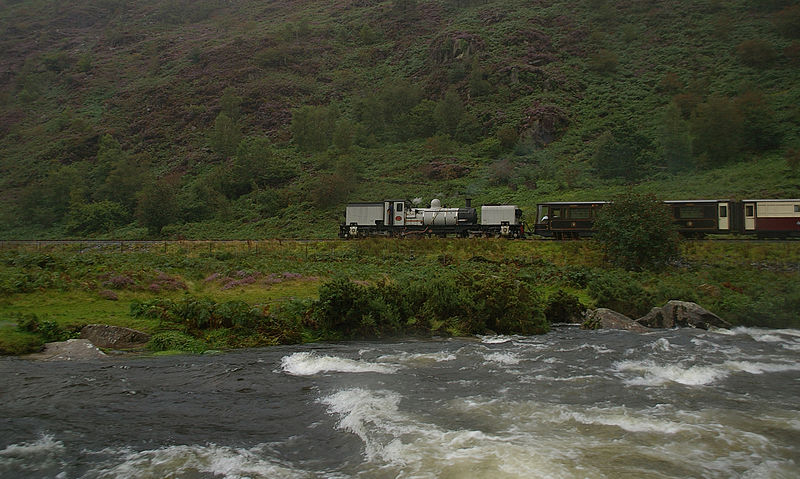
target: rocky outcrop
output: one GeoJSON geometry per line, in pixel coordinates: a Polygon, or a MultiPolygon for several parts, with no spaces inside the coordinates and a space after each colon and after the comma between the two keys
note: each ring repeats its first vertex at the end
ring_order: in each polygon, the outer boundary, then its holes
{"type": "Polygon", "coordinates": [[[675,300],[671,300],[660,308],[654,308],[645,316],[636,320],[636,322],[646,327],[655,328],[689,327],[703,329],[709,329],[710,327],[723,328],[730,328],[731,324],[715,315],[695,303],[675,300]]]}
{"type": "Polygon", "coordinates": [[[98,324],[86,325],[81,331],[80,337],[89,341],[96,346],[101,348],[120,349],[131,349],[143,347],[150,339],[150,335],[140,331],[128,328],[98,324]]]}
{"type": "Polygon", "coordinates": [[[636,332],[647,332],[648,328],[642,325],[622,314],[607,308],[600,308],[593,310],[587,310],[586,317],[584,324],[584,329],[611,329],[624,330],[636,332]]]}
{"type": "Polygon", "coordinates": [[[67,341],[47,343],[42,352],[24,356],[29,359],[36,359],[46,361],[59,361],[84,360],[106,358],[106,355],[87,339],[71,339],[67,341]]]}

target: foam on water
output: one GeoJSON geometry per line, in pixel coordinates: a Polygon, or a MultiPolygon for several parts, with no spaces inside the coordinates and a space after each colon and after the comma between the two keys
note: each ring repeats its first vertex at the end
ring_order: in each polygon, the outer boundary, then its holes
{"type": "Polygon", "coordinates": [[[412,364],[426,364],[446,362],[456,360],[457,356],[455,353],[444,351],[428,353],[412,353],[404,352],[399,354],[385,355],[379,358],[381,362],[391,363],[412,364]]]}
{"type": "Polygon", "coordinates": [[[311,477],[308,473],[277,463],[266,458],[262,446],[257,446],[251,449],[227,447],[211,444],[207,445],[178,445],[143,451],[105,449],[97,454],[113,456],[83,476],[87,479],[156,479],[168,477],[195,477],[201,474],[209,474],[227,479],[260,478],[273,478],[277,477],[290,479],[311,477]]]}
{"type": "Polygon", "coordinates": [[[31,442],[25,442],[17,444],[12,444],[0,451],[0,465],[5,469],[17,468],[23,470],[37,470],[38,468],[50,466],[59,464],[59,457],[63,452],[65,448],[63,442],[55,440],[54,436],[49,434],[43,434],[37,439],[31,442]]]}
{"type": "Polygon", "coordinates": [[[742,372],[752,374],[758,374],[800,370],[800,363],[796,362],[767,363],[744,361],[726,361],[720,364],[707,365],[659,364],[652,360],[627,360],[614,363],[616,371],[626,373],[639,373],[634,377],[629,377],[625,379],[626,384],[653,386],[672,382],[692,386],[702,386],[711,384],[728,377],[731,373],[742,372]]]}
{"type": "Polygon", "coordinates": [[[511,352],[494,352],[492,353],[483,353],[484,361],[491,363],[498,363],[504,365],[515,365],[520,363],[522,359],[518,354],[511,352]]]}
{"type": "Polygon", "coordinates": [[[338,427],[358,436],[364,442],[364,453],[368,463],[364,469],[370,471],[391,469],[395,472],[386,476],[402,478],[433,477],[472,478],[488,473],[501,478],[549,478],[572,477],[567,468],[552,459],[560,453],[543,443],[534,448],[528,441],[533,437],[498,436],[485,431],[470,429],[447,429],[424,420],[419,416],[404,412],[400,407],[401,397],[398,393],[382,390],[377,391],[355,388],[341,391],[319,400],[328,407],[329,413],[339,417],[338,427]]]}
{"type": "Polygon", "coordinates": [[[385,364],[380,364],[363,361],[324,355],[323,357],[312,352],[298,352],[282,358],[281,363],[281,367],[283,371],[289,374],[299,376],[308,376],[326,372],[363,373],[368,372],[390,374],[397,371],[397,366],[385,364]]]}

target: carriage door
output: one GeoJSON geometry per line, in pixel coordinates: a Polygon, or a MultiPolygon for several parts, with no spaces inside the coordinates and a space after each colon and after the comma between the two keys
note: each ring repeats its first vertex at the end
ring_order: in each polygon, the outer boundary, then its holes
{"type": "Polygon", "coordinates": [[[755,231],[755,226],[756,204],[754,203],[744,203],[744,211],[745,231],[755,231]]]}
{"type": "Polygon", "coordinates": [[[718,203],[718,229],[721,231],[727,231],[730,229],[729,212],[729,203],[718,203]]]}
{"type": "Polygon", "coordinates": [[[405,226],[405,213],[404,202],[394,202],[394,213],[393,224],[397,226],[405,226]]]}

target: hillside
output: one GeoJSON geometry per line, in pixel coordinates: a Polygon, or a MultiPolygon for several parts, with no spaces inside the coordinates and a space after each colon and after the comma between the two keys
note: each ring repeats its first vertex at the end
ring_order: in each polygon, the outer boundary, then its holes
{"type": "Polygon", "coordinates": [[[0,16],[0,234],[4,238],[90,237],[139,238],[149,237],[238,238],[335,236],[345,202],[398,197],[440,198],[449,203],[515,202],[532,213],[536,201],[605,198],[629,186],[675,199],[698,197],[800,197],[800,6],[782,0],[689,2],[645,0],[513,1],[465,0],[323,1],[120,0],[4,0],[0,16]]]}

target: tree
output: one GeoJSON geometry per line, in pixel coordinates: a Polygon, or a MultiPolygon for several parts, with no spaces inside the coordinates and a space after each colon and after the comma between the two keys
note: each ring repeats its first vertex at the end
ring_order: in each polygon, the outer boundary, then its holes
{"type": "Polygon", "coordinates": [[[255,187],[259,188],[280,186],[298,174],[291,165],[282,162],[274,155],[270,140],[265,137],[247,137],[240,142],[231,168],[228,175],[228,184],[225,192],[228,197],[235,198],[248,193],[255,187]]]}
{"type": "Polygon", "coordinates": [[[729,162],[738,156],[742,145],[743,118],[733,101],[727,98],[718,96],[711,96],[708,101],[697,106],[691,120],[690,128],[693,138],[692,147],[695,154],[701,156],[700,162],[707,167],[717,167],[729,162]]]}
{"type": "Polygon", "coordinates": [[[661,131],[661,138],[662,156],[665,164],[670,171],[675,172],[689,169],[693,166],[691,146],[691,139],[689,135],[689,127],[687,122],[683,119],[680,108],[675,102],[671,102],[664,114],[661,131]]]}
{"type": "Polygon", "coordinates": [[[613,198],[612,202],[602,207],[594,224],[596,232],[595,239],[603,249],[608,259],[612,264],[630,270],[661,269],[671,260],[679,256],[679,239],[668,206],[651,194],[640,194],[629,191],[613,198]]]}
{"type": "Polygon", "coordinates": [[[82,234],[105,233],[110,232],[113,228],[127,223],[130,219],[130,212],[122,205],[112,201],[104,200],[99,202],[86,204],[78,204],[71,207],[66,219],[67,230],[73,234],[82,234]]]}
{"type": "Polygon", "coordinates": [[[307,152],[317,152],[326,150],[331,144],[339,114],[336,108],[324,106],[305,106],[293,111],[291,124],[290,128],[293,136],[294,141],[300,151],[307,152]]]}
{"type": "Polygon", "coordinates": [[[151,235],[159,235],[162,228],[176,221],[179,215],[179,206],[177,200],[177,193],[178,191],[176,179],[168,177],[146,185],[139,193],[136,214],[136,218],[143,226],[147,227],[148,231],[151,235]]]}
{"type": "Polygon", "coordinates": [[[223,156],[230,156],[234,154],[242,136],[239,128],[235,121],[225,112],[221,112],[215,120],[213,129],[210,138],[212,148],[219,154],[223,156]]]}
{"type": "Polygon", "coordinates": [[[739,44],[737,48],[737,53],[740,59],[744,64],[753,68],[767,68],[776,60],[777,55],[773,46],[765,40],[759,39],[747,40],[739,44]]]}
{"type": "Polygon", "coordinates": [[[764,96],[760,91],[750,90],[741,95],[735,100],[735,104],[742,117],[742,142],[744,147],[752,151],[766,151],[779,147],[781,142],[781,136],[775,113],[768,105],[764,96]]]}
{"type": "Polygon", "coordinates": [[[434,118],[440,132],[454,136],[460,123],[464,110],[464,106],[461,99],[458,94],[454,89],[450,89],[445,95],[443,99],[438,102],[434,111],[434,118]]]}
{"type": "Polygon", "coordinates": [[[621,178],[632,180],[643,175],[643,167],[649,163],[653,152],[652,141],[628,125],[621,125],[603,134],[598,140],[596,150],[592,160],[595,168],[600,176],[606,178],[621,178]]]}
{"type": "Polygon", "coordinates": [[[132,213],[135,209],[137,201],[136,195],[149,178],[148,169],[136,161],[126,157],[116,161],[102,184],[98,188],[94,196],[101,200],[109,200],[118,204],[125,208],[127,212],[132,213]]]}

